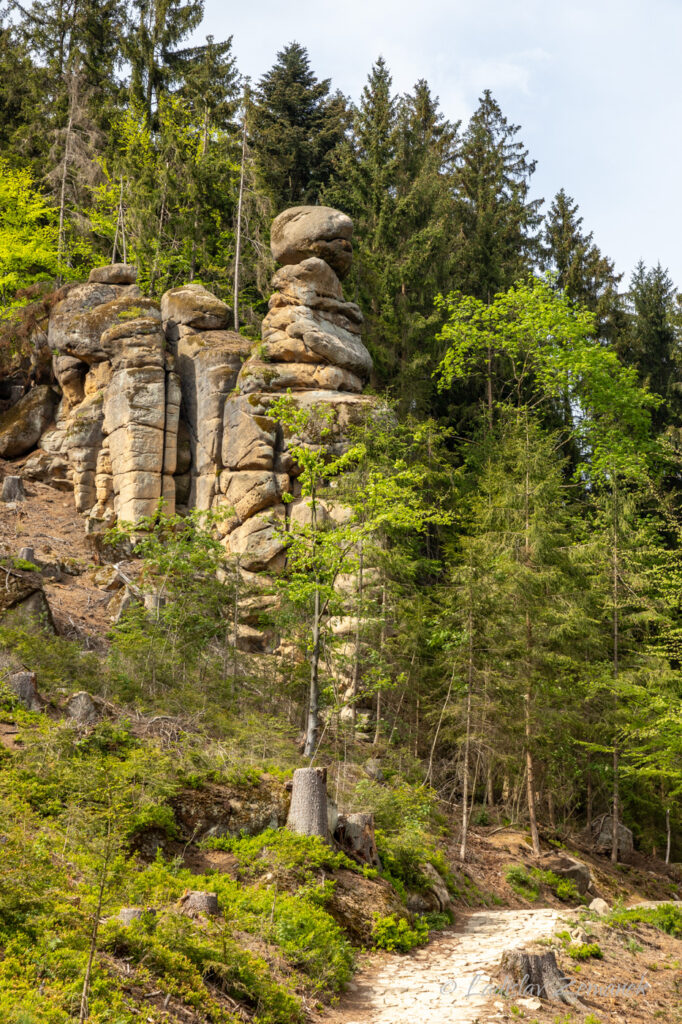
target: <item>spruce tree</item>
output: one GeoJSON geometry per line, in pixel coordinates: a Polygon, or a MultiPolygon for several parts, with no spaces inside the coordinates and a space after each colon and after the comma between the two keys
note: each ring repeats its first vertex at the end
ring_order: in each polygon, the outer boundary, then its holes
{"type": "Polygon", "coordinates": [[[565,290],[566,294],[592,311],[597,319],[599,336],[612,341],[624,325],[624,316],[618,294],[618,286],[622,276],[616,274],[613,262],[601,253],[593,241],[593,234],[582,232],[583,218],[579,214],[578,204],[562,189],[556,195],[545,219],[544,236],[547,265],[555,274],[557,287],[565,290]]]}
{"type": "Polygon", "coordinates": [[[261,79],[254,93],[251,121],[252,141],[261,176],[277,210],[293,205],[314,203],[318,200],[320,189],[328,179],[330,171],[330,155],[344,135],[346,101],[339,92],[330,96],[330,79],[318,80],[312,70],[307,50],[297,42],[293,42],[278,53],[276,63],[261,79]]]}
{"type": "Polygon", "coordinates": [[[187,0],[186,4],[180,0],[132,0],[123,45],[123,52],[130,65],[130,99],[143,110],[151,121],[161,95],[168,90],[172,81],[174,59],[179,45],[200,23],[203,16],[203,0],[187,0]]]}
{"type": "Polygon", "coordinates": [[[541,221],[539,210],[543,200],[530,198],[530,183],[536,164],[528,158],[528,152],[517,138],[520,128],[507,120],[490,91],[486,89],[464,133],[454,177],[457,198],[455,243],[459,272],[459,286],[462,291],[487,301],[525,275],[537,264],[541,252],[538,230],[541,221]]]}
{"type": "Polygon", "coordinates": [[[682,401],[679,394],[679,382],[681,366],[680,349],[681,334],[676,318],[676,290],[666,270],[659,264],[649,269],[640,260],[632,276],[629,296],[630,312],[628,328],[617,339],[616,348],[625,363],[635,367],[641,381],[665,400],[655,413],[654,420],[657,429],[661,430],[668,426],[682,426],[682,401]]]}

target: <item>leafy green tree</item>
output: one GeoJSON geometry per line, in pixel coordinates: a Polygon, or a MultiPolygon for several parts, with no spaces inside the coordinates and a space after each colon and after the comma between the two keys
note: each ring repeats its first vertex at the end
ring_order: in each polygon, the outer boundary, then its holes
{"type": "Polygon", "coordinates": [[[261,79],[254,93],[250,125],[253,149],[266,190],[271,194],[277,211],[289,206],[316,202],[330,172],[330,155],[344,135],[346,102],[340,92],[330,96],[330,79],[318,80],[311,69],[308,53],[299,43],[293,42],[278,53],[276,63],[261,79]]]}

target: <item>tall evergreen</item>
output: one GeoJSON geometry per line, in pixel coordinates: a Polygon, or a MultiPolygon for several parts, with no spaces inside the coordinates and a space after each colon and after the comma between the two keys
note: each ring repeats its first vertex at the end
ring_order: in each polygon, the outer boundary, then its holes
{"type": "Polygon", "coordinates": [[[324,194],[324,200],[347,211],[354,218],[354,266],[351,286],[367,317],[366,337],[375,361],[374,381],[381,387],[389,387],[405,408],[426,410],[430,400],[435,362],[433,337],[437,325],[434,310],[434,295],[451,287],[453,215],[451,180],[458,127],[445,120],[426,82],[418,81],[412,94],[399,98],[393,94],[391,74],[383,58],[379,58],[369,75],[358,107],[353,112],[352,131],[335,155],[333,180],[324,194]]]}
{"type": "Polygon", "coordinates": [[[629,295],[630,313],[628,328],[617,339],[616,348],[624,362],[636,367],[640,380],[665,400],[653,417],[656,427],[662,429],[669,425],[677,427],[682,426],[682,397],[679,392],[680,371],[682,367],[681,339],[677,316],[676,289],[667,271],[659,264],[649,269],[640,260],[632,276],[629,295]]]}
{"type": "Polygon", "coordinates": [[[539,209],[543,200],[530,198],[530,183],[537,163],[529,159],[528,152],[517,138],[520,128],[507,120],[490,91],[486,89],[464,133],[455,172],[457,230],[455,240],[460,279],[459,286],[462,291],[486,301],[525,275],[538,261],[541,249],[538,230],[541,220],[539,209]]]}
{"type": "Polygon", "coordinates": [[[318,80],[312,70],[307,50],[297,42],[293,42],[277,54],[277,61],[261,79],[254,93],[251,126],[254,150],[264,184],[271,195],[277,210],[293,205],[317,202],[321,188],[329,178],[331,154],[343,137],[346,117],[346,102],[340,92],[330,96],[330,79],[318,80]]]}
{"type": "Polygon", "coordinates": [[[158,104],[161,94],[168,89],[173,78],[174,57],[179,45],[201,22],[204,8],[203,0],[187,0],[186,4],[180,0],[132,0],[123,46],[124,54],[130,65],[130,99],[143,109],[150,120],[158,104]]]}
{"type": "Polygon", "coordinates": [[[545,219],[544,236],[547,264],[556,276],[557,287],[564,289],[569,297],[579,302],[596,314],[600,336],[612,340],[623,327],[624,315],[618,294],[618,285],[623,275],[616,274],[613,261],[603,255],[593,241],[592,232],[586,234],[583,230],[583,218],[579,214],[578,204],[562,189],[556,195],[545,219]]]}

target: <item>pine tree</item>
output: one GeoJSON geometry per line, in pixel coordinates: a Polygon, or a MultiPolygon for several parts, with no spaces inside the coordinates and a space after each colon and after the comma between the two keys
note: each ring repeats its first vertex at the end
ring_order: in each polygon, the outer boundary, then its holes
{"type": "Polygon", "coordinates": [[[293,42],[278,53],[276,63],[261,79],[254,93],[251,121],[252,143],[263,181],[278,211],[290,205],[316,203],[322,186],[329,178],[331,153],[342,139],[346,120],[346,102],[340,92],[330,96],[330,79],[318,80],[311,69],[308,53],[299,43],[293,42]]]}
{"type": "Polygon", "coordinates": [[[537,264],[540,254],[539,228],[541,199],[530,199],[530,183],[536,164],[528,158],[528,152],[517,138],[520,128],[507,120],[490,91],[486,89],[464,133],[453,180],[457,196],[457,232],[454,239],[460,276],[458,286],[463,292],[487,301],[525,275],[537,264]]]}

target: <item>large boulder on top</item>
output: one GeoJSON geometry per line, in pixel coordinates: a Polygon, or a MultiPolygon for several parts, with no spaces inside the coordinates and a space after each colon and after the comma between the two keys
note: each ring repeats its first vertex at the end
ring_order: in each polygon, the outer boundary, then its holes
{"type": "Polygon", "coordinates": [[[28,392],[11,408],[0,417],[0,458],[15,458],[25,454],[35,447],[41,435],[53,418],[58,399],[56,392],[50,386],[39,386],[28,392]]]}
{"type": "Polygon", "coordinates": [[[135,284],[137,277],[137,269],[134,265],[119,263],[109,265],[96,267],[90,271],[88,281],[90,283],[102,283],[120,285],[130,285],[135,284]]]}
{"type": "Polygon", "coordinates": [[[351,267],[352,253],[351,239],[353,228],[351,219],[342,212],[326,206],[300,206],[285,210],[273,221],[271,229],[271,249],[274,259],[283,265],[299,263],[310,257],[318,257],[324,260],[340,278],[345,277],[351,267]]]}

